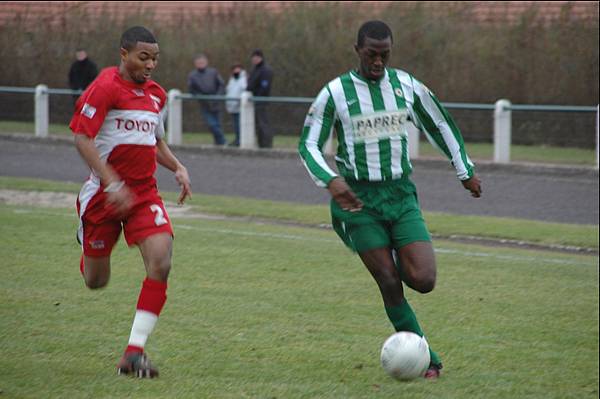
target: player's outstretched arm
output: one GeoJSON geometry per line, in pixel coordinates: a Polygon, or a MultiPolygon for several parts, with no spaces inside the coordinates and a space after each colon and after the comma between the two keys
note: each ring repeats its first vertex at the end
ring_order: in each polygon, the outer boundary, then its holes
{"type": "Polygon", "coordinates": [[[162,139],[157,139],[157,162],[161,165],[174,172],[176,181],[177,181],[181,188],[181,192],[178,200],[178,204],[183,204],[187,198],[192,198],[191,182],[187,170],[179,161],[171,151],[167,144],[162,139]]]}

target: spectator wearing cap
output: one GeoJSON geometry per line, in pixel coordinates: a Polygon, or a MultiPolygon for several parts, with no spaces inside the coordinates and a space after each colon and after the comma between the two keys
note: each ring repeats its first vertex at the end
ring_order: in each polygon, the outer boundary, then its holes
{"type": "MultiPolygon", "coordinates": [[[[266,62],[262,50],[256,48],[251,55],[251,61],[254,66],[248,79],[247,90],[251,91],[254,96],[266,97],[270,95],[273,77],[273,72],[270,66],[266,62]]],[[[261,102],[255,103],[255,118],[258,143],[260,148],[272,148],[273,142],[273,135],[267,117],[267,103],[261,102]]]]}
{"type": "MultiPolygon", "coordinates": [[[[231,74],[226,87],[226,97],[236,98],[240,98],[242,93],[246,90],[247,84],[247,76],[245,71],[240,63],[234,63],[231,68],[231,74]]],[[[240,101],[228,100],[226,103],[226,110],[231,116],[236,139],[231,143],[231,146],[240,146],[240,101]]]]}
{"type": "MultiPolygon", "coordinates": [[[[208,66],[208,57],[204,54],[199,54],[194,59],[194,63],[195,69],[188,76],[188,89],[190,93],[202,95],[222,95],[225,91],[225,86],[224,81],[216,69],[208,66]]],[[[216,101],[200,100],[201,113],[213,136],[215,145],[226,145],[227,142],[221,128],[220,117],[220,104],[216,101]]]]}

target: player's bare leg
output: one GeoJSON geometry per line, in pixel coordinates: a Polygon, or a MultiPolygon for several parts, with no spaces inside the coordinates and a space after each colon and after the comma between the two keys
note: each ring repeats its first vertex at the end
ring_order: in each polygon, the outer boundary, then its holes
{"type": "MultiPolygon", "coordinates": [[[[403,280],[410,280],[410,287],[422,293],[430,292],[435,284],[435,261],[431,244],[426,242],[418,242],[407,245],[401,249],[408,249],[397,254],[400,261],[404,260],[411,263],[406,269],[402,263],[402,275],[396,267],[391,248],[379,248],[359,253],[363,262],[375,280],[379,287],[388,316],[397,331],[411,331],[424,336],[412,309],[405,298],[402,284],[403,280]],[[431,254],[427,253],[431,248],[431,254]],[[429,244],[429,249],[427,245],[419,244],[429,244]]],[[[442,366],[437,354],[430,349],[432,360],[424,378],[433,379],[439,377],[442,366]]]]}
{"type": "Polygon", "coordinates": [[[391,252],[389,248],[379,248],[362,252],[359,255],[379,287],[384,303],[385,307],[400,305],[404,299],[404,294],[402,284],[402,279],[395,265],[391,252]]]}
{"type": "Polygon", "coordinates": [[[159,375],[158,369],[151,363],[144,351],[146,341],[153,330],[166,299],[167,280],[171,266],[172,238],[168,232],[149,236],[138,244],[146,268],[147,276],[143,284],[139,299],[127,349],[117,367],[118,374],[128,374],[141,378],[153,378],[159,375]]]}
{"type": "MultiPolygon", "coordinates": [[[[421,293],[427,293],[432,291],[435,286],[437,270],[432,243],[427,241],[417,241],[404,246],[396,250],[402,274],[403,280],[408,286],[421,293]]],[[[435,379],[439,377],[442,366],[440,358],[432,351],[432,361],[428,369],[425,374],[425,378],[430,379],[435,379]]]]}
{"type": "Polygon", "coordinates": [[[431,242],[425,241],[418,241],[406,245],[396,250],[397,255],[401,266],[402,279],[409,287],[421,293],[426,293],[430,292],[434,289],[436,280],[436,265],[434,251],[431,242]]]}
{"type": "Polygon", "coordinates": [[[82,270],[83,275],[86,286],[91,289],[96,289],[105,287],[108,283],[110,278],[110,256],[102,257],[97,257],[83,256],[82,261],[83,261],[82,270]]]}
{"type": "Polygon", "coordinates": [[[144,240],[138,245],[143,258],[148,278],[155,280],[161,281],[166,283],[171,268],[172,248],[172,243],[173,241],[171,235],[167,233],[163,233],[150,236],[144,240]]]}

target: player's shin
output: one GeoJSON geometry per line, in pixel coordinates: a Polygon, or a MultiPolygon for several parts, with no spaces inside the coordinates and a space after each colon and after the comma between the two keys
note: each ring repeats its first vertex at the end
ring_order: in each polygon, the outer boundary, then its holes
{"type": "MultiPolygon", "coordinates": [[[[417,334],[420,336],[425,336],[418,322],[415,314],[412,308],[409,304],[406,299],[403,299],[402,304],[395,306],[386,306],[385,309],[388,316],[396,331],[409,331],[417,334]]],[[[431,361],[434,364],[441,364],[441,360],[438,354],[430,349],[431,361]]]]}
{"type": "Polygon", "coordinates": [[[136,311],[126,352],[143,352],[147,340],[154,328],[163,307],[166,301],[166,297],[167,283],[146,278],[143,283],[137,305],[136,311]]]}

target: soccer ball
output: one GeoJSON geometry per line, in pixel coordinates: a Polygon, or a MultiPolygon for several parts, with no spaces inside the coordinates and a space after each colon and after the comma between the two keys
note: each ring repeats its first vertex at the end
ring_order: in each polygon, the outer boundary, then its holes
{"type": "Polygon", "coordinates": [[[410,380],[424,375],[430,363],[430,359],[429,346],[425,338],[411,332],[405,331],[400,331],[390,336],[383,345],[381,352],[381,364],[386,373],[396,379],[403,380],[410,380]]]}

